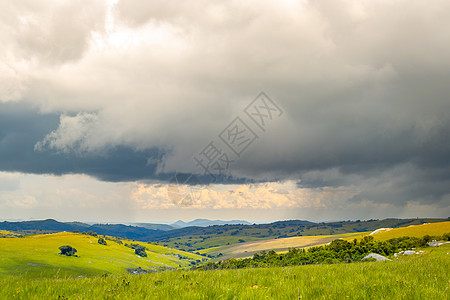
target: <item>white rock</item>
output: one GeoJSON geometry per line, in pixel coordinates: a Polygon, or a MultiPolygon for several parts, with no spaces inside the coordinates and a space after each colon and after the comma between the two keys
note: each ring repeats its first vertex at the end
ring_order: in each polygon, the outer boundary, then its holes
{"type": "Polygon", "coordinates": [[[389,259],[384,256],[374,253],[371,253],[367,255],[363,258],[366,259],[371,258],[375,258],[377,262],[378,261],[391,261],[391,259],[389,259]]]}

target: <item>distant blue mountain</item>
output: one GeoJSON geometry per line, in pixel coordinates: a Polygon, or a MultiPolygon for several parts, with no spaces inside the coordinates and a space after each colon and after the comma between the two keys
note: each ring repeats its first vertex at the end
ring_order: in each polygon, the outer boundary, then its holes
{"type": "Polygon", "coordinates": [[[129,225],[132,225],[145,228],[148,229],[164,231],[167,231],[180,228],[172,225],[163,224],[149,223],[132,223],[129,225]]]}
{"type": "Polygon", "coordinates": [[[217,220],[201,219],[197,219],[189,222],[185,222],[181,220],[171,224],[172,226],[180,228],[192,226],[207,227],[207,226],[220,225],[251,225],[251,223],[247,221],[243,220],[231,220],[229,221],[217,220]]]}

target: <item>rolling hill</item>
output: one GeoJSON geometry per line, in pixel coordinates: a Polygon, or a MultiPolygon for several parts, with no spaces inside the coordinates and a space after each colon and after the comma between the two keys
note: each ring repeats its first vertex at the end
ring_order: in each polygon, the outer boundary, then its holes
{"type": "Polygon", "coordinates": [[[392,228],[446,221],[449,219],[386,219],[384,220],[352,221],[347,221],[324,223],[313,223],[308,221],[298,220],[281,221],[268,224],[238,225],[218,225],[206,227],[188,227],[164,232],[154,236],[152,240],[157,242],[162,245],[188,251],[197,251],[213,247],[225,246],[238,243],[242,243],[262,240],[304,236],[334,235],[338,234],[370,232],[380,228],[388,227],[392,228]]]}
{"type": "Polygon", "coordinates": [[[239,258],[250,257],[254,254],[263,251],[269,252],[268,251],[273,250],[277,252],[284,252],[291,248],[303,248],[321,245],[328,243],[336,239],[360,237],[362,233],[351,233],[347,234],[330,235],[312,236],[290,237],[289,238],[271,239],[260,240],[224,246],[216,247],[199,251],[199,253],[208,255],[223,260],[231,258],[239,258]],[[218,256],[220,252],[221,256],[218,256]]]}
{"type": "Polygon", "coordinates": [[[268,251],[273,250],[278,252],[282,252],[286,251],[290,248],[304,248],[326,244],[336,239],[340,239],[351,240],[355,238],[360,239],[367,235],[371,235],[378,240],[386,240],[406,236],[422,238],[426,235],[435,236],[441,236],[446,233],[450,233],[450,222],[440,222],[402,227],[393,229],[389,228],[385,228],[371,232],[339,234],[335,235],[307,236],[294,237],[275,239],[267,239],[210,248],[199,251],[199,253],[208,255],[211,257],[222,260],[230,258],[238,258],[249,257],[256,253],[263,251],[268,251]]]}
{"type": "Polygon", "coordinates": [[[47,219],[45,220],[13,222],[7,222],[9,221],[0,222],[0,230],[12,231],[24,234],[53,233],[66,231],[69,232],[77,231],[82,232],[92,231],[100,234],[104,234],[119,237],[144,241],[148,241],[164,232],[164,231],[135,226],[119,224],[95,224],[91,225],[79,222],[61,222],[51,219],[47,219]]]}
{"type": "Polygon", "coordinates": [[[177,268],[190,266],[194,262],[198,262],[205,258],[198,255],[146,243],[124,240],[123,244],[107,239],[107,245],[98,244],[98,238],[92,236],[74,233],[61,232],[53,234],[33,235],[19,238],[15,237],[0,238],[0,275],[19,275],[35,277],[40,276],[50,276],[58,273],[70,276],[81,276],[111,274],[126,274],[128,269],[158,270],[170,268],[177,268]],[[134,250],[124,245],[127,243],[137,243],[147,248],[147,257],[141,257],[135,254],[134,250]],[[77,257],[59,255],[59,246],[69,245],[77,249],[77,257]]]}
{"type": "Polygon", "coordinates": [[[228,245],[262,240],[304,236],[322,236],[373,231],[380,228],[394,228],[446,221],[450,219],[394,219],[358,221],[347,221],[323,223],[315,223],[303,220],[293,220],[281,221],[265,224],[239,225],[235,224],[227,225],[216,225],[204,227],[198,226],[193,226],[163,231],[161,227],[150,225],[134,226],[119,224],[95,224],[91,225],[78,222],[60,222],[50,219],[40,221],[0,222],[0,230],[6,230],[25,235],[41,233],[52,233],[66,231],[74,231],[85,232],[92,231],[97,233],[137,240],[146,242],[151,241],[167,247],[175,248],[179,250],[195,252],[203,249],[228,245]],[[157,230],[151,228],[159,228],[157,230]]]}

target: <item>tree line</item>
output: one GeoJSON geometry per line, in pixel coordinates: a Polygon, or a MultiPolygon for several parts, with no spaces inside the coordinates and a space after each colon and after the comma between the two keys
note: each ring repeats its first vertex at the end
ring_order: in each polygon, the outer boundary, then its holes
{"type": "Polygon", "coordinates": [[[437,237],[427,235],[422,238],[412,237],[403,237],[395,238],[385,241],[377,241],[371,236],[365,236],[359,241],[356,239],[349,241],[338,239],[326,245],[313,247],[306,249],[291,248],[287,253],[277,253],[272,250],[268,252],[264,251],[254,254],[253,258],[235,259],[234,258],[216,262],[209,262],[196,268],[205,270],[220,269],[235,269],[253,267],[267,267],[318,264],[346,263],[362,261],[367,254],[371,253],[375,253],[386,256],[392,255],[402,250],[406,250],[418,247],[426,247],[431,240],[450,240],[450,233],[447,233],[442,236],[437,237]]]}

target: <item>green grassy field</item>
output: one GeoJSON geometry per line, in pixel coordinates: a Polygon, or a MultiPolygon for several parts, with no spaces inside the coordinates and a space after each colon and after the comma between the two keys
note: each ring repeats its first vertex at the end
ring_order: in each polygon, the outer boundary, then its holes
{"type": "Polygon", "coordinates": [[[450,268],[449,245],[432,248],[425,248],[425,254],[401,257],[391,262],[372,262],[345,264],[298,266],[281,268],[263,268],[232,270],[198,271],[170,271],[144,275],[100,276],[89,278],[63,278],[29,279],[13,276],[0,278],[0,299],[169,299],[409,299],[448,299],[450,284],[450,268]]]}
{"type": "Polygon", "coordinates": [[[126,269],[133,268],[151,269],[188,267],[191,261],[204,259],[204,257],[190,253],[141,242],[123,241],[125,243],[139,243],[147,248],[148,257],[141,257],[135,254],[134,250],[109,240],[106,246],[98,244],[98,238],[87,235],[63,232],[62,233],[30,236],[19,238],[0,238],[0,276],[12,274],[28,277],[45,276],[52,276],[58,273],[68,276],[78,276],[112,274],[126,274],[126,269]],[[70,245],[76,248],[78,257],[60,256],[58,248],[63,245],[70,245]]]}

